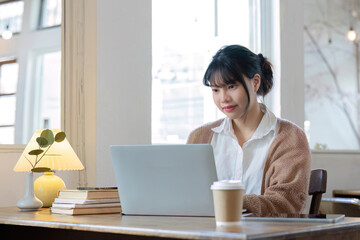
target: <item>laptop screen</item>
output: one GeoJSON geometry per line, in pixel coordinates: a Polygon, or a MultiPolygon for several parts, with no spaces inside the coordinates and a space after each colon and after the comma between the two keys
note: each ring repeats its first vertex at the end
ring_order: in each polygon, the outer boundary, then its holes
{"type": "Polygon", "coordinates": [[[122,206],[123,214],[148,215],[172,215],[195,216],[214,216],[212,193],[210,189],[211,184],[218,179],[216,172],[212,146],[207,144],[197,144],[195,145],[151,145],[111,146],[110,148],[116,181],[122,206]]]}

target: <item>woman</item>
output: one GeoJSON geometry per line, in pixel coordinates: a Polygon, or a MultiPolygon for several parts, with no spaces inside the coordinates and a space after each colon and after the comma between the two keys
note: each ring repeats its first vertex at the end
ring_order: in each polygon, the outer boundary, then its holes
{"type": "Polygon", "coordinates": [[[220,49],[213,58],[205,73],[203,81],[204,85],[209,86],[212,90],[213,99],[217,107],[225,114],[226,118],[204,125],[193,131],[188,138],[188,144],[203,144],[208,143],[213,146],[218,179],[233,179],[242,180],[245,186],[244,207],[249,212],[264,214],[269,213],[300,213],[304,209],[308,195],[308,189],[310,173],[310,151],[305,134],[298,126],[284,119],[276,118],[272,112],[267,109],[265,105],[257,102],[257,96],[264,96],[269,93],[273,85],[272,65],[262,54],[256,55],[247,48],[237,45],[232,45],[220,49]]]}

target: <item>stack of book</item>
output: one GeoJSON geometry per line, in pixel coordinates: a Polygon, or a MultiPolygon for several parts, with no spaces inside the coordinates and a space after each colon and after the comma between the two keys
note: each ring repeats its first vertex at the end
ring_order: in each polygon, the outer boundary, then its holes
{"type": "Polygon", "coordinates": [[[75,190],[61,190],[58,197],[54,201],[51,208],[51,213],[71,215],[90,214],[121,213],[121,206],[119,197],[117,189],[111,188],[93,188],[95,189],[75,190]]]}

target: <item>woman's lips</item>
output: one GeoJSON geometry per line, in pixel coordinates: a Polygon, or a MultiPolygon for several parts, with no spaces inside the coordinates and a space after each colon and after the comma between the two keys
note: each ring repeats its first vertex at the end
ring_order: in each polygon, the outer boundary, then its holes
{"type": "Polygon", "coordinates": [[[233,111],[236,107],[237,106],[226,106],[222,108],[225,110],[223,111],[229,112],[233,111]]]}

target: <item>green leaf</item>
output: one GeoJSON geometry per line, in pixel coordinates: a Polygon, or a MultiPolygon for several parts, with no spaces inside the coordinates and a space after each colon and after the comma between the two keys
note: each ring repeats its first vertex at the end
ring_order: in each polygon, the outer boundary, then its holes
{"type": "Polygon", "coordinates": [[[54,136],[53,132],[49,129],[45,129],[47,130],[43,130],[40,136],[41,137],[45,138],[46,140],[47,138],[48,144],[43,147],[46,147],[53,144],[54,142],[54,136]]]}
{"type": "Polygon", "coordinates": [[[27,154],[32,155],[39,155],[44,152],[43,150],[39,149],[34,149],[36,150],[32,150],[27,154]]]}
{"type": "Polygon", "coordinates": [[[60,142],[62,142],[65,138],[66,136],[65,132],[61,132],[57,133],[55,137],[55,141],[59,143],[60,142]]]}
{"type": "Polygon", "coordinates": [[[32,172],[47,172],[51,170],[50,168],[44,167],[39,167],[31,169],[32,172]]]}
{"type": "Polygon", "coordinates": [[[46,138],[42,137],[38,137],[37,139],[36,137],[36,140],[40,147],[43,148],[47,146],[48,146],[48,140],[46,138]]]}

